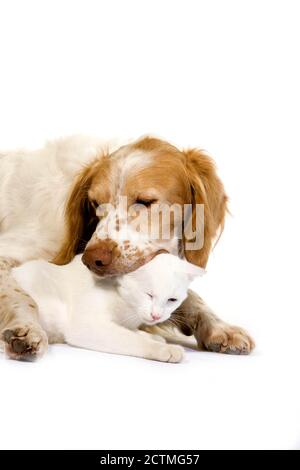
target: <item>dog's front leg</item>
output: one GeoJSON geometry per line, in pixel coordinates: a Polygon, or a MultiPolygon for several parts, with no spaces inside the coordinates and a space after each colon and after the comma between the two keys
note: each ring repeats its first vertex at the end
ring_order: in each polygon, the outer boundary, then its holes
{"type": "Polygon", "coordinates": [[[41,327],[38,321],[38,311],[37,306],[33,299],[23,290],[19,286],[11,273],[11,269],[19,264],[19,263],[11,258],[1,257],[0,258],[0,339],[4,344],[6,353],[11,359],[32,360],[43,355],[47,349],[48,342],[46,334],[41,327]]]}
{"type": "Polygon", "coordinates": [[[184,334],[189,335],[194,335],[200,348],[204,348],[210,351],[231,354],[249,354],[255,345],[253,340],[246,331],[239,327],[230,325],[217,317],[209,306],[193,291],[189,289],[188,297],[178,309],[173,314],[173,321],[184,334]]]}

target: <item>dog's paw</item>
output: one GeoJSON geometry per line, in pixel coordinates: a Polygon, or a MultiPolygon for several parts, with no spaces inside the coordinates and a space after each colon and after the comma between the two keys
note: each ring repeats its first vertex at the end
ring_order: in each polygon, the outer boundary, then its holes
{"type": "Polygon", "coordinates": [[[229,325],[225,323],[219,323],[221,324],[214,325],[207,335],[203,342],[204,346],[208,351],[228,354],[239,355],[247,355],[254,349],[255,345],[254,341],[246,331],[238,327],[229,325]]]}
{"type": "Polygon", "coordinates": [[[15,325],[2,331],[1,338],[5,346],[5,352],[8,357],[12,359],[28,361],[32,361],[39,358],[47,351],[48,343],[47,335],[46,334],[39,325],[33,324],[15,324],[15,325]]]}

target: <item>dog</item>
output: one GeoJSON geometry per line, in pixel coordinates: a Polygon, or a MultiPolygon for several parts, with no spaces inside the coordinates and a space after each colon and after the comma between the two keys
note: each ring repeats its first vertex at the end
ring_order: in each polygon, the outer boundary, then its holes
{"type": "MultiPolygon", "coordinates": [[[[29,360],[42,356],[47,348],[47,336],[38,322],[37,306],[27,293],[21,289],[11,275],[12,268],[29,260],[42,258],[58,264],[68,264],[76,254],[82,253],[82,262],[98,276],[104,277],[133,271],[161,252],[173,253],[200,267],[205,267],[215,240],[222,231],[227,208],[227,196],[212,159],[203,151],[196,149],[182,150],[163,140],[147,136],[121,146],[108,143],[92,138],[76,136],[47,143],[44,148],[32,151],[0,152],[0,333],[8,357],[29,360]],[[159,208],[163,207],[182,207],[182,214],[172,214],[169,225],[170,233],[168,237],[163,237],[164,225],[161,217],[151,217],[153,207],[159,208]],[[197,209],[203,206],[203,216],[197,219],[197,209]],[[182,230],[183,221],[189,230],[182,230]],[[190,210],[183,214],[186,205],[190,210]],[[154,232],[158,235],[154,238],[150,235],[154,232]]],[[[248,333],[219,319],[198,295],[190,291],[188,297],[176,312],[177,326],[185,335],[195,335],[199,346],[211,351],[235,354],[247,354],[254,348],[254,343],[248,333]]]]}

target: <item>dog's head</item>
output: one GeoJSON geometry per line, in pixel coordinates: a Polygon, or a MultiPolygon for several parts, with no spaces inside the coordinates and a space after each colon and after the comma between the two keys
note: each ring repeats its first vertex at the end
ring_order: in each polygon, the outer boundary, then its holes
{"type": "Polygon", "coordinates": [[[54,262],[58,264],[67,264],[76,253],[83,252],[83,262],[94,272],[102,276],[114,275],[133,271],[154,257],[157,253],[165,251],[183,256],[189,261],[199,266],[205,267],[214,239],[223,226],[227,199],[223,186],[217,175],[213,161],[202,151],[195,149],[183,151],[164,141],[155,138],[147,137],[123,147],[111,154],[102,155],[82,170],[75,181],[66,206],[66,235],[64,243],[54,262]]]}

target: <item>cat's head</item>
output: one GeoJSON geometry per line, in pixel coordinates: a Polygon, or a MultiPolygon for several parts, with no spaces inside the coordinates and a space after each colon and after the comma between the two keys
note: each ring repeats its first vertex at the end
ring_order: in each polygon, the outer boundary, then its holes
{"type": "Polygon", "coordinates": [[[204,270],[181,259],[173,255],[164,253],[158,255],[148,263],[144,265],[135,271],[120,277],[118,283],[118,289],[121,296],[127,303],[133,307],[142,324],[152,325],[158,323],[166,321],[171,315],[181,304],[187,296],[189,284],[196,276],[200,276],[204,274],[204,270]]]}

